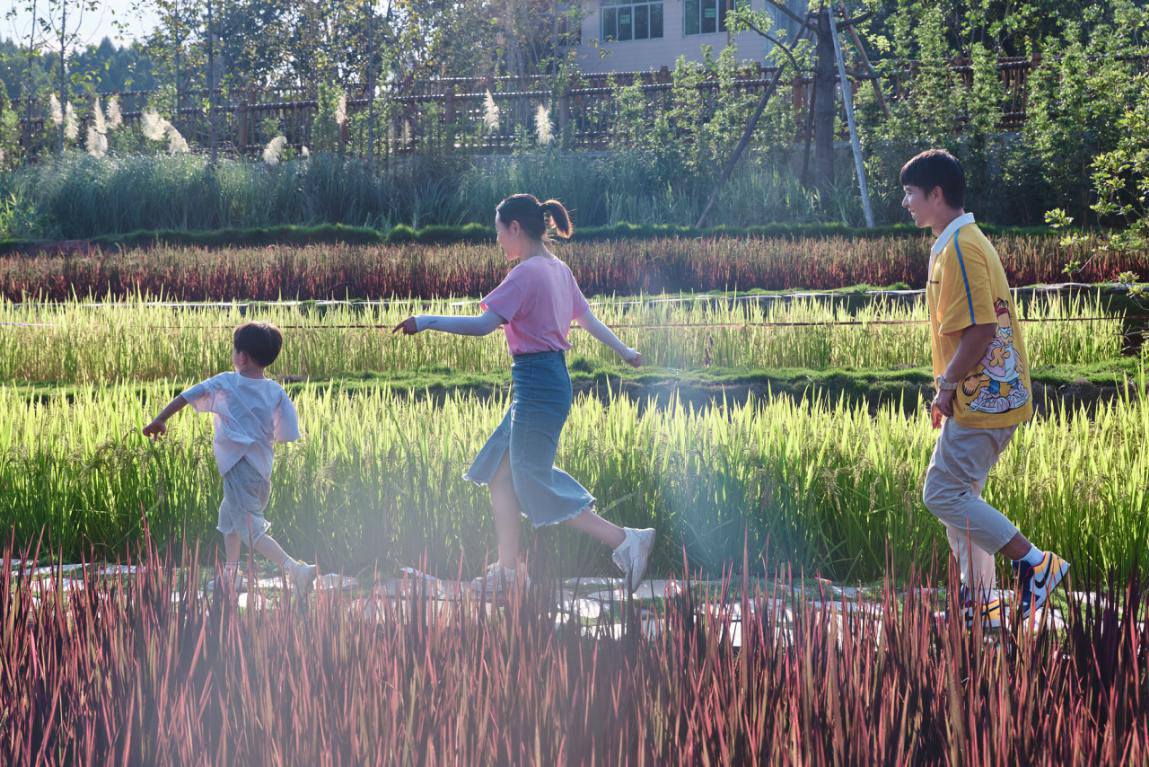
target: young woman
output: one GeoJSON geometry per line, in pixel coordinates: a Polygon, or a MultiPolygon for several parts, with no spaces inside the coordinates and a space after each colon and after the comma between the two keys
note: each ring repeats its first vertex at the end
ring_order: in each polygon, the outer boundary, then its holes
{"type": "Polygon", "coordinates": [[[496,289],[482,300],[480,317],[418,316],[406,319],[393,330],[409,335],[428,329],[463,335],[485,336],[502,325],[512,357],[512,399],[509,409],[464,476],[490,489],[498,543],[498,559],[473,586],[495,596],[511,585],[528,580],[518,564],[520,548],[519,515],[525,516],[536,528],[563,523],[609,545],[631,593],[639,587],[654,545],[655,529],[622,528],[594,513],[594,497],[569,474],[552,465],[560,437],[572,403],[572,389],[565,359],[572,320],[634,367],[641,365],[641,354],[625,345],[594,316],[569,267],[548,250],[546,240],[548,218],[560,236],[568,238],[573,230],[567,210],[555,199],[541,204],[533,195],[519,194],[504,199],[496,209],[497,241],[509,261],[518,262],[496,289]]]}

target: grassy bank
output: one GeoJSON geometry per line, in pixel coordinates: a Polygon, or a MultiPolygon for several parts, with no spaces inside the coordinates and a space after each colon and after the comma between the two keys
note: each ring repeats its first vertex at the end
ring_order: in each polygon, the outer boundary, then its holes
{"type": "MultiPolygon", "coordinates": [[[[287,225],[247,228],[225,228],[210,230],[159,229],[100,235],[70,240],[36,239],[0,239],[0,255],[26,255],[70,249],[127,249],[174,245],[210,248],[251,247],[274,245],[295,246],[329,244],[401,244],[412,243],[445,245],[461,243],[492,244],[496,238],[494,226],[473,223],[462,225],[432,225],[417,229],[402,224],[385,230],[339,224],[326,224],[309,226],[287,225]]],[[[783,223],[743,226],[694,227],[682,225],[617,223],[605,226],[578,227],[571,239],[578,242],[592,242],[608,240],[691,239],[725,237],[760,238],[822,239],[832,237],[858,239],[894,237],[922,237],[922,229],[906,224],[880,226],[869,228],[830,223],[787,224],[783,223]]],[[[1059,237],[1064,234],[1045,227],[1016,227],[984,224],[980,227],[990,236],[1059,237]]]]}

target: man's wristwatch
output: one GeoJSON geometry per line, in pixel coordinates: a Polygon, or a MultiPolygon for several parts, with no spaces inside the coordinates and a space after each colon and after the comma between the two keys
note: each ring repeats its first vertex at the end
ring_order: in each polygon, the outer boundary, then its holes
{"type": "Polygon", "coordinates": [[[940,375],[936,377],[935,385],[938,391],[954,391],[957,387],[957,383],[946,379],[944,375],[940,375]]]}

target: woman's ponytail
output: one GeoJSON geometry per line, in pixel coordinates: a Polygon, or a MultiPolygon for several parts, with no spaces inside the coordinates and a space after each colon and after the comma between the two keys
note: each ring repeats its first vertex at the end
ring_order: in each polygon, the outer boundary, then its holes
{"type": "Polygon", "coordinates": [[[573,233],[573,226],[568,211],[562,203],[554,199],[550,199],[542,203],[542,208],[544,215],[549,215],[557,233],[562,239],[569,239],[573,233]]]}
{"type": "Polygon", "coordinates": [[[559,237],[566,239],[572,235],[573,229],[569,213],[563,204],[557,200],[551,199],[541,203],[531,194],[517,194],[504,199],[496,208],[497,219],[505,226],[510,226],[513,222],[518,221],[523,231],[530,237],[536,240],[542,240],[546,234],[547,224],[546,219],[549,215],[559,237]]]}

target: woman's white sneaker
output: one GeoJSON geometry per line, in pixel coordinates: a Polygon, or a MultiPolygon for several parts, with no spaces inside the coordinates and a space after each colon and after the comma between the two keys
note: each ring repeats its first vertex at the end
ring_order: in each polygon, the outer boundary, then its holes
{"type": "Polygon", "coordinates": [[[471,589],[478,596],[484,596],[488,599],[499,599],[506,596],[521,580],[521,586],[529,587],[529,578],[524,574],[520,576],[516,569],[502,567],[497,561],[487,567],[485,574],[472,580],[471,589]]]}
{"type": "Polygon", "coordinates": [[[247,590],[246,578],[237,566],[225,566],[221,570],[221,574],[210,580],[207,585],[207,590],[213,592],[219,589],[227,589],[234,593],[239,593],[247,590]]]}
{"type": "Polygon", "coordinates": [[[317,577],[318,573],[318,566],[314,564],[309,564],[298,561],[286,567],[290,582],[294,590],[302,594],[308,593],[317,577]]]}
{"type": "Polygon", "coordinates": [[[642,529],[624,528],[624,541],[612,552],[612,559],[622,572],[625,584],[629,593],[633,594],[639,587],[645,574],[655,541],[655,530],[651,528],[642,529]]]}

